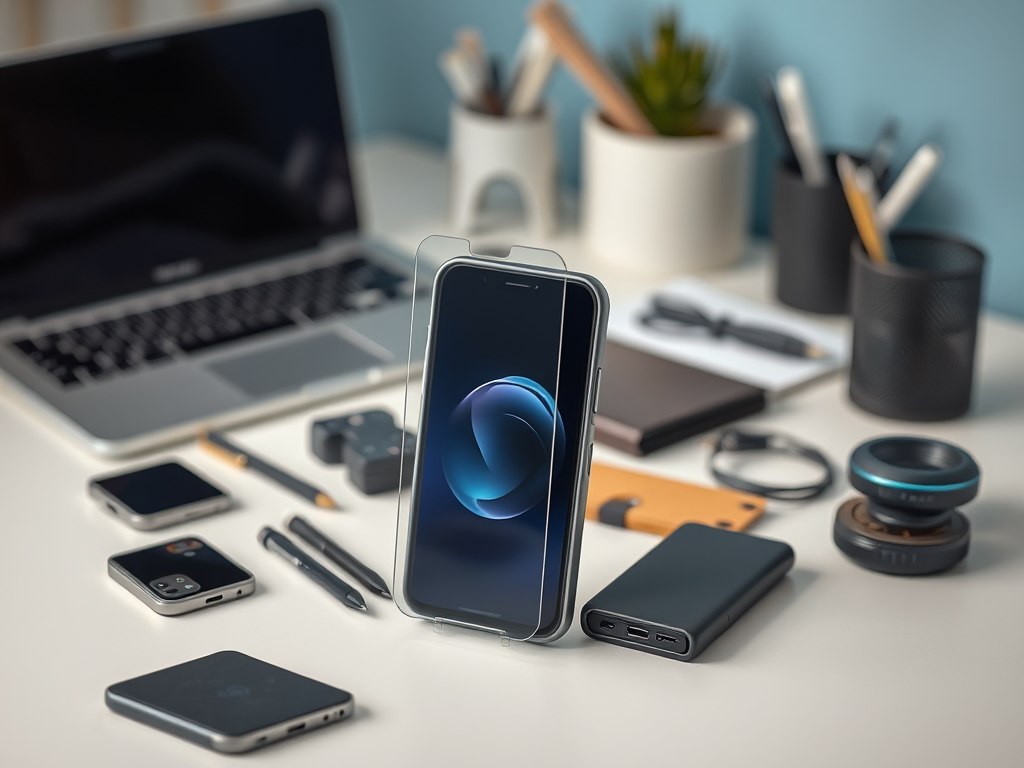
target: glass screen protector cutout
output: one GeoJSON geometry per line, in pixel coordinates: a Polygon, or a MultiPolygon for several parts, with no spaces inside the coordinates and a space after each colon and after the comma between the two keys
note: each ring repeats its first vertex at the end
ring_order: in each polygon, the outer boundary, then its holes
{"type": "Polygon", "coordinates": [[[497,633],[510,640],[528,640],[557,619],[560,555],[549,533],[552,524],[562,525],[551,512],[568,506],[569,484],[558,481],[573,474],[566,457],[566,430],[558,407],[566,284],[566,267],[557,253],[515,246],[503,257],[473,254],[467,239],[431,236],[422,242],[416,254],[416,285],[431,288],[416,291],[412,304],[410,353],[403,427],[417,438],[415,451],[403,454],[403,476],[411,481],[400,491],[394,582],[395,603],[409,616],[497,633]]]}

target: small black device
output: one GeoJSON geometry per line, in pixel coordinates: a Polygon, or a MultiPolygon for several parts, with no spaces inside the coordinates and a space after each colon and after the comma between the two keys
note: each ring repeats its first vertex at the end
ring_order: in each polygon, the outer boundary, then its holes
{"type": "Polygon", "coordinates": [[[895,436],[872,440],[857,447],[850,456],[848,477],[852,486],[865,495],[846,501],[837,511],[833,531],[834,542],[841,551],[859,565],[879,572],[901,575],[922,575],[946,570],[962,560],[968,552],[971,528],[967,519],[956,507],[970,501],[978,494],[981,471],[971,455],[957,446],[933,439],[895,436]]]}
{"type": "Polygon", "coordinates": [[[178,539],[112,556],[108,560],[108,574],[116,581],[158,613],[162,615],[179,615],[251,595],[255,588],[254,575],[236,564],[198,537],[184,537],[178,539]]]}
{"type": "Polygon", "coordinates": [[[96,478],[89,481],[89,495],[103,507],[134,528],[141,530],[153,530],[229,509],[232,503],[229,495],[190,469],[177,462],[168,462],[111,476],[96,478]]]}
{"type": "Polygon", "coordinates": [[[223,651],[112,685],[105,692],[106,705],[115,712],[216,751],[234,753],[246,752],[347,718],[353,713],[354,699],[350,693],[234,651],[223,651]]]}
{"type": "Polygon", "coordinates": [[[806,501],[817,497],[826,491],[833,483],[833,472],[830,462],[819,450],[783,435],[745,432],[737,429],[725,429],[711,443],[712,451],[708,459],[708,470],[718,483],[740,491],[772,499],[786,501],[806,501]],[[808,461],[819,466],[823,471],[820,481],[805,485],[785,486],[768,485],[744,478],[722,469],[716,458],[723,453],[765,451],[788,455],[808,461]]]}
{"type": "MultiPolygon", "coordinates": [[[[320,460],[329,464],[343,463],[349,467],[349,479],[364,494],[375,494],[399,488],[403,448],[406,453],[407,465],[411,465],[415,444],[415,437],[398,428],[390,414],[381,410],[372,410],[314,422],[311,431],[311,449],[320,460]]],[[[408,476],[403,484],[408,485],[408,476]]]]}
{"type": "Polygon", "coordinates": [[[785,543],[691,523],[681,526],[586,604],[581,613],[581,623],[586,634],[598,640],[682,661],[693,660],[777,583],[794,564],[794,552],[785,543]]]}

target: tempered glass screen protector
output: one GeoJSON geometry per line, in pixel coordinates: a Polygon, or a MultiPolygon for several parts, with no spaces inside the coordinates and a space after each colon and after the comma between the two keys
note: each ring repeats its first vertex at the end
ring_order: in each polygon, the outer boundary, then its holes
{"type": "Polygon", "coordinates": [[[471,255],[468,241],[433,236],[422,243],[417,254],[417,275],[434,274],[431,296],[417,295],[413,302],[412,327],[429,324],[422,373],[410,368],[404,426],[418,436],[410,489],[400,499],[395,581],[400,609],[411,615],[495,631],[517,640],[529,639],[541,625],[545,600],[545,569],[559,567],[547,559],[553,480],[566,466],[566,424],[557,408],[566,288],[565,266],[553,252],[515,247],[505,259],[471,255]]]}

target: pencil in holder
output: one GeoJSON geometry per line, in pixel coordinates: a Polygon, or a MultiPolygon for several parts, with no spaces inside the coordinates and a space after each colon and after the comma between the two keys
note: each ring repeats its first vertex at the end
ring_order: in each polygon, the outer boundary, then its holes
{"type": "Polygon", "coordinates": [[[963,415],[970,405],[984,260],[982,250],[968,243],[939,234],[907,233],[892,235],[893,262],[873,263],[857,238],[851,246],[852,262],[851,306],[853,318],[853,344],[849,392],[853,402],[865,410],[888,418],[916,421],[948,420],[963,415]]]}
{"type": "Polygon", "coordinates": [[[846,314],[849,307],[850,243],[858,233],[836,170],[836,154],[829,154],[826,164],[830,176],[824,186],[808,186],[796,165],[783,162],[776,166],[773,201],[772,234],[776,259],[776,294],[781,302],[801,310],[824,314],[846,314]]]}
{"type": "Polygon", "coordinates": [[[558,172],[554,122],[550,109],[545,108],[527,116],[497,116],[476,111],[456,103],[450,112],[449,183],[450,213],[453,226],[460,232],[467,233],[472,230],[482,204],[485,191],[494,181],[504,181],[515,187],[521,197],[528,227],[533,236],[546,236],[554,232],[557,226],[558,172]]]}

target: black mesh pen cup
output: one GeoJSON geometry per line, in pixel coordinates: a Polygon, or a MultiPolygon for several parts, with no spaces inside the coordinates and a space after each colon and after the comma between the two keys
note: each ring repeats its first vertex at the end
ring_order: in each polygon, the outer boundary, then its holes
{"type": "Polygon", "coordinates": [[[776,166],[773,202],[772,233],[777,263],[776,294],[780,301],[797,309],[826,314],[846,314],[849,306],[850,242],[856,235],[856,228],[835,168],[835,154],[826,159],[829,178],[825,186],[815,187],[805,184],[799,169],[783,162],[776,166]]]}
{"type": "Polygon", "coordinates": [[[876,264],[867,256],[858,238],[851,247],[852,261],[851,307],[854,327],[849,395],[855,404],[868,411],[889,418],[917,421],[939,421],[964,415],[970,404],[984,257],[979,248],[947,236],[918,233],[892,235],[893,263],[876,264]]]}

